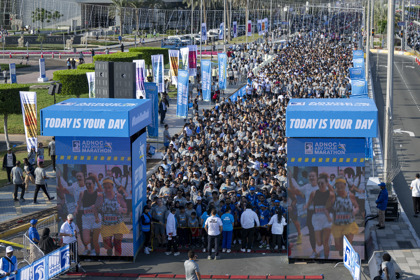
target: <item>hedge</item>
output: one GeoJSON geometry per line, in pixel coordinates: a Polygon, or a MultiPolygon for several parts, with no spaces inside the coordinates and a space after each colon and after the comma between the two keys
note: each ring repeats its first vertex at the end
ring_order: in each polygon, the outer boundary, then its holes
{"type": "Polygon", "coordinates": [[[61,94],[68,95],[75,95],[78,97],[84,93],[88,93],[89,89],[88,88],[88,83],[86,73],[92,70],[78,69],[73,69],[71,70],[59,70],[54,72],[53,76],[53,80],[62,82],[62,89],[61,94]]]}
{"type": "Polygon", "coordinates": [[[93,63],[84,63],[86,64],[81,64],[77,66],[77,69],[82,70],[86,70],[95,71],[95,64],[93,63]]]}
{"type": "Polygon", "coordinates": [[[154,47],[139,47],[135,48],[130,48],[129,51],[131,53],[141,53],[142,55],[142,59],[144,59],[146,65],[151,65],[151,56],[154,55],[159,54],[163,54],[164,56],[164,62],[165,64],[169,63],[169,56],[168,49],[164,48],[154,47]]]}
{"type": "Polygon", "coordinates": [[[131,62],[134,60],[143,58],[141,53],[135,53],[125,52],[123,53],[119,52],[119,53],[107,54],[99,55],[95,55],[94,57],[94,61],[104,61],[123,62],[131,62]]]}
{"type": "Polygon", "coordinates": [[[19,92],[22,91],[29,91],[30,85],[24,84],[0,84],[0,115],[11,114],[17,114],[21,113],[20,95],[19,92]]]}

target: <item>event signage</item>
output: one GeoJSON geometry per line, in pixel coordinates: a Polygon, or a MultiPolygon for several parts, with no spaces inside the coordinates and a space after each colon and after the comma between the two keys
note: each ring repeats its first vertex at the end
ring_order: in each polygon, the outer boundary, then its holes
{"type": "Polygon", "coordinates": [[[233,38],[236,38],[237,36],[237,21],[233,21],[233,38]]]}
{"type": "Polygon", "coordinates": [[[133,61],[136,65],[136,98],[139,99],[141,98],[139,97],[145,97],[145,90],[144,85],[146,74],[145,60],[133,60],[133,61]]]}
{"type": "Polygon", "coordinates": [[[368,90],[368,86],[366,80],[362,79],[356,80],[358,79],[351,80],[351,85],[352,95],[350,96],[362,95],[367,96],[368,90]]]}
{"type": "Polygon", "coordinates": [[[183,48],[180,48],[180,52],[181,56],[182,66],[179,67],[179,69],[186,70],[188,71],[189,69],[189,61],[188,63],[189,55],[189,48],[187,47],[183,48]]]}
{"type": "Polygon", "coordinates": [[[360,258],[358,253],[356,252],[351,244],[348,240],[344,234],[343,239],[343,261],[344,265],[350,272],[354,280],[359,280],[361,271],[360,270],[360,258]]]}
{"type": "Polygon", "coordinates": [[[188,94],[189,80],[189,76],[188,71],[184,70],[180,70],[178,73],[178,77],[177,96],[177,108],[176,115],[179,117],[187,118],[188,114],[188,94]]]}
{"type": "Polygon", "coordinates": [[[364,58],[364,54],[363,50],[353,50],[353,59],[360,58],[364,58]]]}
{"type": "Polygon", "coordinates": [[[248,38],[250,36],[252,36],[252,21],[250,20],[248,20],[247,27],[246,32],[247,30],[247,34],[248,38]]]}
{"type": "Polygon", "coordinates": [[[350,78],[352,80],[365,80],[364,69],[362,68],[349,68],[350,78]]]}
{"type": "Polygon", "coordinates": [[[173,85],[175,85],[177,84],[177,80],[179,65],[179,50],[172,50],[170,49],[168,50],[169,54],[170,65],[171,81],[173,85]]]}
{"type": "Polygon", "coordinates": [[[188,46],[187,46],[189,50],[188,62],[189,66],[189,76],[196,76],[197,74],[197,45],[190,45],[188,46]]]}
{"type": "Polygon", "coordinates": [[[288,138],[288,166],[312,166],[316,164],[319,166],[337,166],[337,164],[347,164],[353,166],[365,166],[365,152],[366,138],[351,138],[353,139],[339,138],[288,138]]]}
{"type": "Polygon", "coordinates": [[[46,77],[45,60],[44,58],[40,58],[39,61],[39,66],[40,76],[38,80],[40,80],[45,81],[46,77]]]}
{"type": "Polygon", "coordinates": [[[37,148],[37,97],[36,92],[29,92],[21,91],[20,94],[22,113],[24,125],[27,147],[28,153],[31,149],[31,147],[37,148]]]}
{"type": "Polygon", "coordinates": [[[95,98],[95,72],[87,72],[86,74],[88,83],[89,93],[89,98],[95,98]]]}
{"type": "Polygon", "coordinates": [[[220,23],[219,40],[223,40],[224,36],[224,23],[222,23],[224,22],[220,23]]]}
{"type": "Polygon", "coordinates": [[[227,84],[226,77],[227,58],[227,57],[226,53],[219,53],[218,56],[219,77],[219,88],[222,89],[226,89],[227,84]]]}
{"type": "Polygon", "coordinates": [[[353,67],[358,68],[364,68],[365,63],[364,62],[364,58],[354,58],[353,61],[353,67]]]}
{"type": "Polygon", "coordinates": [[[201,41],[207,41],[207,30],[206,23],[202,23],[201,28],[201,41]]]}
{"type": "Polygon", "coordinates": [[[325,99],[319,100],[297,99],[290,99],[286,112],[286,137],[341,137],[345,138],[352,137],[377,137],[377,109],[375,103],[370,98],[360,98],[356,99],[325,99]]]}
{"type": "Polygon", "coordinates": [[[10,79],[12,84],[17,83],[16,67],[15,63],[10,63],[9,66],[10,75],[10,79]]]}
{"type": "Polygon", "coordinates": [[[146,100],[147,99],[151,100],[151,104],[152,108],[151,113],[151,123],[147,128],[149,137],[158,137],[158,130],[159,126],[158,121],[158,90],[156,84],[152,83],[145,83],[146,96],[146,100]]]}
{"type": "Polygon", "coordinates": [[[263,25],[263,29],[262,27],[263,32],[266,32],[264,33],[268,32],[268,18],[264,18],[262,23],[263,25]]]}
{"type": "Polygon", "coordinates": [[[86,98],[72,98],[41,110],[40,114],[41,118],[41,132],[43,135],[66,136],[73,135],[71,136],[118,137],[129,137],[151,123],[151,101],[144,99],[119,99],[97,98],[93,101],[86,98]]]}
{"type": "Polygon", "coordinates": [[[209,60],[203,60],[201,61],[202,81],[202,88],[203,100],[206,101],[210,101],[211,99],[211,61],[209,60]]]}
{"type": "Polygon", "coordinates": [[[163,92],[165,91],[164,86],[164,58],[163,54],[160,54],[151,56],[153,73],[153,80],[156,84],[158,87],[158,92],[163,92]]]}
{"type": "Polygon", "coordinates": [[[60,274],[70,269],[70,260],[69,245],[66,245],[58,249],[28,265],[18,270],[17,274],[6,277],[1,279],[10,280],[46,280],[51,279],[60,274]]]}
{"type": "Polygon", "coordinates": [[[262,35],[263,34],[262,29],[262,20],[257,20],[257,27],[258,35],[262,35]]]}

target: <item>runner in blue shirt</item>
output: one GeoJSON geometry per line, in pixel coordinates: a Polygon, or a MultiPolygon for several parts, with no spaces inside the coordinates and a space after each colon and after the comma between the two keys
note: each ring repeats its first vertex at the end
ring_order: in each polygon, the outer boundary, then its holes
{"type": "Polygon", "coordinates": [[[259,206],[258,214],[260,222],[260,228],[261,240],[259,248],[263,248],[265,247],[270,250],[269,243],[269,239],[268,224],[270,220],[270,211],[268,210],[268,206],[265,204],[260,203],[258,206],[259,206]]]}
{"type": "Polygon", "coordinates": [[[222,243],[222,250],[223,254],[225,252],[230,253],[231,251],[232,238],[233,234],[234,218],[232,214],[231,213],[231,208],[227,207],[224,214],[223,214],[221,218],[223,225],[223,229],[222,234],[223,238],[222,243]]]}

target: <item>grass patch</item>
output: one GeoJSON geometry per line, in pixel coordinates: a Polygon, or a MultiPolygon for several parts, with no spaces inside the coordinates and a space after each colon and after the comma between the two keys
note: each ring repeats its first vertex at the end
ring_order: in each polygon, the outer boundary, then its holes
{"type": "MultiPolygon", "coordinates": [[[[38,136],[40,132],[40,115],[39,113],[41,109],[53,105],[54,97],[48,94],[48,89],[31,89],[30,91],[37,91],[37,107],[38,129],[38,136]]],[[[8,134],[25,134],[24,130],[23,119],[22,114],[12,114],[8,116],[8,134]]],[[[66,100],[70,98],[76,98],[76,95],[56,95],[56,103],[66,100]]],[[[3,116],[0,116],[0,133],[4,133],[4,120],[3,116]]],[[[88,93],[80,95],[80,98],[88,98],[88,93]]]]}
{"type": "MultiPolygon", "coordinates": [[[[21,167],[23,171],[23,159],[28,157],[27,156],[28,154],[27,150],[26,145],[20,145],[22,146],[13,147],[13,151],[16,155],[16,159],[20,161],[22,163],[21,167]]],[[[53,163],[48,155],[48,149],[44,148],[44,167],[46,167],[53,163]]],[[[1,173],[0,171],[0,187],[4,186],[8,181],[7,179],[7,175],[6,171],[2,171],[1,173]]],[[[0,154],[0,158],[3,159],[4,155],[8,152],[6,151],[1,151],[0,154]]],[[[43,142],[45,148],[46,147],[48,147],[48,142],[43,142]]]]}

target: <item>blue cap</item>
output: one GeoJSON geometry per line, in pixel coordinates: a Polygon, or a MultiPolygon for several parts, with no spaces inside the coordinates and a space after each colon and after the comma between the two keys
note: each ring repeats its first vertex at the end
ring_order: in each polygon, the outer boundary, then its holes
{"type": "Polygon", "coordinates": [[[386,183],[384,182],[382,182],[377,185],[381,187],[386,187],[386,183]]]}
{"type": "Polygon", "coordinates": [[[255,187],[251,187],[250,190],[251,191],[255,191],[255,187]]]}
{"type": "Polygon", "coordinates": [[[239,197],[241,197],[241,194],[238,193],[236,196],[239,197]]]}
{"type": "Polygon", "coordinates": [[[263,207],[267,208],[267,205],[266,205],[262,203],[261,204],[260,202],[259,207],[263,207]]]}
{"type": "Polygon", "coordinates": [[[38,220],[34,219],[32,219],[31,221],[30,219],[30,224],[33,225],[35,225],[36,224],[38,220]]]}
{"type": "Polygon", "coordinates": [[[273,201],[276,203],[280,203],[280,201],[278,200],[273,201]]]}

